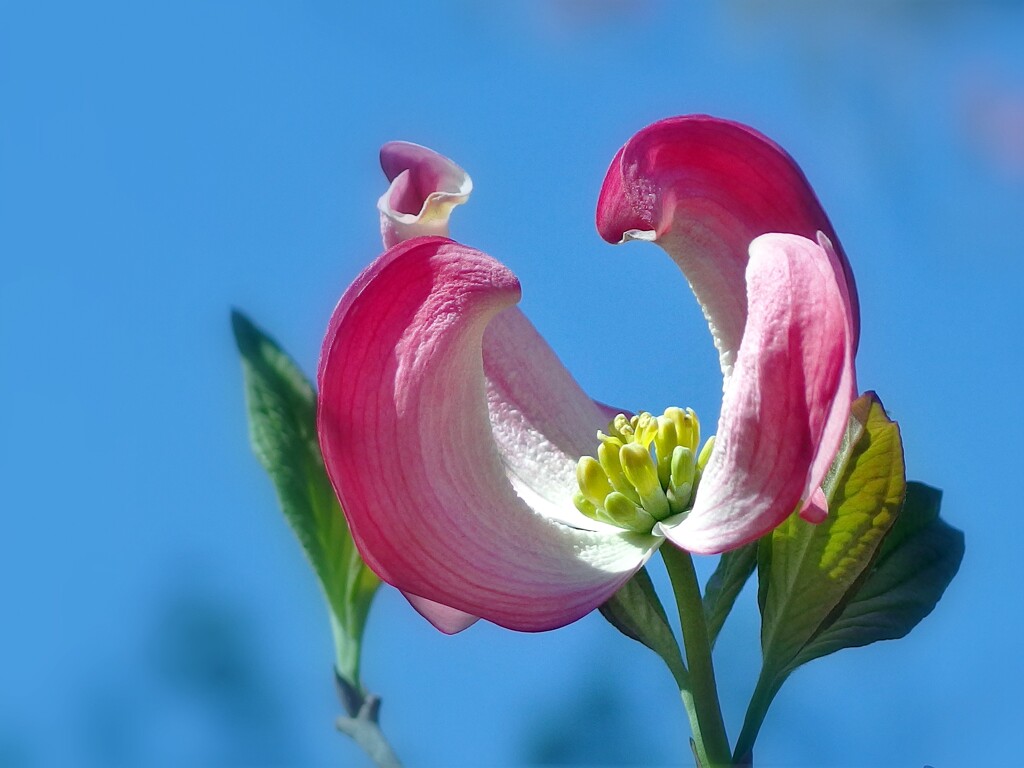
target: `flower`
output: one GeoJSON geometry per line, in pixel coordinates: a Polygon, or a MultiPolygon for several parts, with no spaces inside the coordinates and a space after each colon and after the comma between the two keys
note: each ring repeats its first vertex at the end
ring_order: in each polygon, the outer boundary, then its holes
{"type": "MultiPolygon", "coordinates": [[[[379,202],[386,250],[344,293],[331,319],[319,366],[318,432],[325,463],[360,552],[372,570],[407,595],[415,608],[445,632],[456,632],[480,617],[513,629],[539,632],[579,619],[613,595],[665,540],[695,553],[720,553],[757,539],[797,510],[813,521],[827,514],[820,485],[839,447],[856,389],[853,360],[859,330],[856,294],[848,264],[825,214],[794,160],[772,142],[746,126],[705,116],[665,119],[638,132],[614,157],[599,197],[597,230],[608,241],[647,240],[662,246],[683,270],[708,319],[723,370],[723,404],[716,438],[695,467],[696,444],[677,450],[697,487],[690,500],[652,515],[636,483],[622,489],[646,524],[624,524],[576,495],[619,486],[594,474],[596,435],[617,412],[587,397],[517,306],[521,285],[506,267],[491,257],[446,238],[448,215],[472,190],[468,176],[453,162],[417,145],[393,143],[382,148],[382,166],[393,184],[379,202]]],[[[647,450],[662,420],[644,416],[641,445],[647,450]]],[[[615,429],[604,442],[626,439],[615,429]]]]}

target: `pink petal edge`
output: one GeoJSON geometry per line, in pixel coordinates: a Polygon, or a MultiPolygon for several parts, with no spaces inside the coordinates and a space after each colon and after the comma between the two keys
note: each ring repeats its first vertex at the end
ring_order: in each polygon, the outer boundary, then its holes
{"type": "Polygon", "coordinates": [[[480,618],[475,616],[404,591],[403,595],[414,609],[437,629],[446,634],[450,635],[459,633],[475,623],[480,618]]]}

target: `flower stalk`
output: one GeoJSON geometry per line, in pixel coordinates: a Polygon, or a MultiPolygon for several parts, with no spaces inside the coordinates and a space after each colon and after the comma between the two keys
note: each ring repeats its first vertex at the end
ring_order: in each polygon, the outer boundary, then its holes
{"type": "Polygon", "coordinates": [[[682,696],[688,708],[692,706],[691,725],[695,722],[694,735],[698,757],[703,760],[702,768],[712,768],[731,765],[731,753],[720,706],[711,655],[711,649],[705,620],[701,593],[691,555],[674,547],[662,547],[660,551],[669,575],[678,609],[689,676],[689,696],[682,696]]]}

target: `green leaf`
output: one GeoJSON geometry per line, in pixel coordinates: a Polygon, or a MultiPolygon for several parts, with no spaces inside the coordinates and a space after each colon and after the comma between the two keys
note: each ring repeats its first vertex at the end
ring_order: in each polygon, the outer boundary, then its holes
{"type": "Polygon", "coordinates": [[[316,435],[316,397],[313,387],[282,348],[237,309],[230,318],[242,361],[252,449],[274,484],[282,510],[315,571],[328,602],[335,641],[337,673],[357,690],[361,690],[359,679],[360,645],[371,602],[380,581],[363,563],[355,547],[324,466],[316,435]]]}
{"type": "Polygon", "coordinates": [[[796,513],[760,542],[758,547],[759,601],[762,615],[762,668],[735,750],[736,759],[747,758],[771,702],[790,672],[801,663],[803,650],[837,619],[865,579],[880,550],[880,545],[899,514],[906,488],[902,447],[898,426],[888,418],[876,394],[868,392],[852,404],[850,422],[842,444],[823,485],[829,508],[828,518],[818,526],[805,522],[796,513]]]}
{"type": "Polygon", "coordinates": [[[776,677],[776,688],[795,666],[804,647],[838,614],[878,553],[880,544],[897,517],[905,492],[904,465],[898,426],[888,418],[875,393],[867,393],[854,404],[847,438],[823,487],[829,502],[829,517],[818,526],[806,522],[794,514],[771,534],[768,545],[762,546],[760,577],[764,591],[762,618],[762,647],[764,671],[776,677]]]}
{"type": "Polygon", "coordinates": [[[658,654],[665,662],[682,688],[687,674],[678,643],[670,625],[664,607],[658,597],[646,568],[641,568],[617,593],[599,608],[602,615],[622,633],[646,646],[658,654]]]}
{"type": "Polygon", "coordinates": [[[759,543],[759,601],[762,607],[762,635],[763,665],[736,748],[736,757],[748,755],[771,701],[787,677],[798,666],[841,649],[904,636],[932,611],[958,570],[964,553],[964,535],[938,518],[942,492],[921,483],[905,483],[898,427],[886,417],[876,395],[869,393],[855,402],[847,437],[824,486],[829,500],[829,518],[817,528],[803,523],[795,516],[759,543]]]}
{"type": "Polygon", "coordinates": [[[832,623],[805,646],[795,661],[794,667],[844,648],[863,646],[877,641],[902,638],[932,611],[958,570],[965,550],[963,533],[938,518],[942,492],[924,484],[912,482],[907,485],[906,500],[896,522],[884,540],[878,557],[863,583],[832,623]]]}
{"type": "Polygon", "coordinates": [[[758,543],[755,542],[723,554],[720,559],[716,568],[706,585],[703,603],[710,644],[713,648],[721,629],[739,594],[753,572],[757,562],[758,543]]]}

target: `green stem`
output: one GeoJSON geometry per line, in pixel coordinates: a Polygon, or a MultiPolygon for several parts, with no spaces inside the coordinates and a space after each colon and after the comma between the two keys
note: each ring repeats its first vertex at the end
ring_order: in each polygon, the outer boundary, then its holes
{"type": "Polygon", "coordinates": [[[705,768],[731,765],[731,754],[720,707],[711,656],[711,652],[700,589],[690,554],[671,545],[667,545],[660,548],[673,588],[679,613],[690,683],[689,693],[692,698],[692,709],[695,714],[696,724],[694,735],[698,749],[706,758],[705,768]]]}
{"type": "Polygon", "coordinates": [[[690,741],[698,768],[705,768],[712,764],[709,758],[704,741],[701,737],[701,731],[694,699],[690,689],[681,687],[680,693],[689,721],[691,732],[693,736],[690,741]]]}
{"type": "Polygon", "coordinates": [[[735,765],[750,765],[750,757],[756,739],[774,697],[780,686],[776,681],[777,676],[763,668],[759,677],[746,712],[742,729],[737,741],[733,757],[735,765]]]}
{"type": "Polygon", "coordinates": [[[689,673],[681,658],[673,660],[664,657],[666,664],[671,672],[676,683],[688,717],[691,731],[694,736],[693,745],[698,765],[702,767],[710,765],[703,742],[700,738],[700,727],[697,715],[694,699],[692,694],[689,673]]]}
{"type": "Polygon", "coordinates": [[[373,694],[368,694],[355,687],[336,669],[335,674],[336,690],[347,715],[336,718],[336,728],[351,738],[370,758],[378,768],[401,768],[401,764],[379,726],[380,698],[373,694]]]}
{"type": "Polygon", "coordinates": [[[335,724],[339,731],[349,736],[370,758],[378,768],[401,768],[401,764],[379,727],[378,722],[380,700],[372,694],[365,699],[363,707],[357,717],[338,717],[335,724]]]}
{"type": "Polygon", "coordinates": [[[329,610],[335,653],[335,665],[337,672],[356,688],[361,689],[360,678],[360,637],[354,637],[338,619],[335,611],[329,610]]]}

